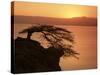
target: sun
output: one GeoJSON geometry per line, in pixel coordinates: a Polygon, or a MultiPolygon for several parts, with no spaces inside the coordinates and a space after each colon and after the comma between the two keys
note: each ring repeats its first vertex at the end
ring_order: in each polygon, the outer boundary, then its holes
{"type": "Polygon", "coordinates": [[[75,9],[74,7],[72,8],[67,10],[63,10],[62,14],[63,16],[63,17],[67,18],[80,17],[85,15],[85,13],[79,10],[82,10],[80,9],[75,9]],[[65,12],[64,13],[64,11],[65,11],[65,12]]]}
{"type": "Polygon", "coordinates": [[[70,18],[77,17],[82,17],[83,16],[82,13],[76,12],[69,12],[71,13],[67,13],[63,16],[66,18],[70,18]]]}

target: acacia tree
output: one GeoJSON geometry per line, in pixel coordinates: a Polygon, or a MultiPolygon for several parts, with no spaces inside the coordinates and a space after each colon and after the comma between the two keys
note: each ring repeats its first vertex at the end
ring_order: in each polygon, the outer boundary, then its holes
{"type": "Polygon", "coordinates": [[[64,56],[73,56],[77,58],[78,58],[76,55],[80,54],[78,53],[74,50],[72,49],[73,47],[74,39],[72,33],[66,29],[61,28],[59,27],[48,25],[36,25],[34,26],[33,26],[29,28],[25,29],[18,33],[21,33],[19,34],[24,33],[28,33],[27,36],[27,40],[30,40],[33,33],[36,32],[42,33],[43,38],[45,38],[47,40],[51,47],[59,49],[63,49],[62,50],[64,53],[63,57],[64,56]],[[72,44],[65,44],[64,41],[67,41],[71,43],[72,44]]]}

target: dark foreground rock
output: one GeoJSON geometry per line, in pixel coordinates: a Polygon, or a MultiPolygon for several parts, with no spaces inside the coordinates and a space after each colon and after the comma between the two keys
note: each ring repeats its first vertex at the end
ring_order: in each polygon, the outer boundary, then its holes
{"type": "Polygon", "coordinates": [[[16,74],[17,73],[22,73],[37,72],[41,72],[56,71],[60,71],[61,69],[59,65],[59,61],[60,57],[64,54],[63,53],[61,49],[56,49],[53,47],[51,47],[47,49],[43,48],[40,44],[40,43],[34,40],[30,40],[23,38],[18,37],[14,42],[15,42],[14,48],[15,46],[15,70],[14,68],[16,74]]]}

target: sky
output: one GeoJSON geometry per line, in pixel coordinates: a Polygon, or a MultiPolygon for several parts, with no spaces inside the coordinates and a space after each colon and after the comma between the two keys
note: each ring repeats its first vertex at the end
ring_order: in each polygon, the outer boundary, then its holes
{"type": "MultiPolygon", "coordinates": [[[[80,53],[79,58],[79,60],[76,59],[72,57],[66,58],[59,58],[61,59],[59,65],[60,63],[60,65],[62,69],[62,70],[85,69],[89,69],[96,68],[97,66],[97,29],[96,25],[92,26],[88,26],[88,24],[86,21],[87,25],[83,26],[74,26],[60,25],[57,26],[67,29],[72,32],[75,37],[75,41],[74,48],[76,51],[80,53]]],[[[88,6],[74,5],[70,5],[54,4],[38,3],[32,3],[28,2],[30,3],[22,2],[15,2],[14,9],[14,16],[18,15],[23,16],[40,16],[47,17],[64,18],[81,17],[89,17],[96,18],[97,16],[97,7],[93,6],[88,6]]],[[[19,24],[15,22],[14,27],[14,39],[15,39],[19,36],[25,38],[26,38],[27,34],[26,33],[24,34],[18,34],[20,31],[29,27],[33,25],[27,23],[27,25],[24,19],[22,19],[23,21],[23,23],[19,24]]],[[[41,42],[42,45],[47,45],[47,43],[43,42],[42,43],[41,40],[40,36],[33,34],[34,35],[30,38],[33,39],[34,39],[41,42]]],[[[14,19],[17,20],[19,19],[14,19]]]]}
{"type": "Polygon", "coordinates": [[[14,15],[18,15],[33,16],[39,16],[52,17],[61,18],[65,18],[80,17],[84,17],[82,16],[89,17],[96,17],[97,15],[97,7],[95,6],[88,6],[78,5],[62,4],[64,5],[60,4],[55,4],[51,3],[53,4],[47,3],[34,3],[28,2],[30,3],[24,2],[20,2],[16,1],[18,2],[14,2],[14,15]]]}

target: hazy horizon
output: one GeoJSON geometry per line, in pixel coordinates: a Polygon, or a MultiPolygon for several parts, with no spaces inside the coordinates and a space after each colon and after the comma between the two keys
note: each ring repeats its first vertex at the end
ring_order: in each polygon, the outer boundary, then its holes
{"type": "MultiPolygon", "coordinates": [[[[35,16],[24,16],[22,15],[18,16],[20,15],[15,15],[14,18],[14,23],[19,24],[24,24],[22,23],[29,24],[45,24],[58,25],[78,25],[85,26],[83,25],[88,26],[86,25],[91,26],[96,26],[97,24],[97,19],[96,18],[82,17],[66,18],[59,18],[49,17],[35,16]]],[[[12,17],[13,17],[13,16],[12,15],[12,17]]]]}

